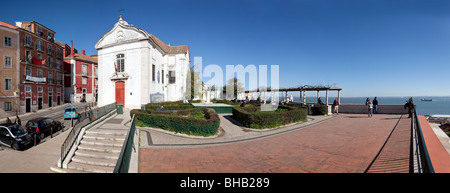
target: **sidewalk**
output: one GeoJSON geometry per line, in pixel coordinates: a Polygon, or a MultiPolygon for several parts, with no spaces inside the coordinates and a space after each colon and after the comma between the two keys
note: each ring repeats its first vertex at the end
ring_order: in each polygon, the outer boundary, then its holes
{"type": "Polygon", "coordinates": [[[19,151],[13,150],[7,147],[0,146],[0,173],[51,173],[50,167],[56,164],[59,159],[61,155],[61,145],[64,141],[70,132],[71,128],[65,128],[64,132],[58,135],[53,138],[47,137],[45,142],[39,144],[24,151],[19,151]]]}
{"type": "MultiPolygon", "coordinates": [[[[17,151],[7,147],[0,146],[0,173],[50,173],[54,172],[50,168],[56,165],[61,156],[61,145],[66,139],[72,128],[66,127],[63,133],[61,133],[53,138],[47,137],[45,141],[24,151],[17,151]]],[[[129,129],[130,123],[129,109],[125,109],[122,115],[116,115],[104,123],[93,127],[122,130],[129,129]]],[[[134,170],[137,171],[137,154],[135,155],[134,170]]],[[[130,165],[130,170],[132,169],[133,165],[130,165]]]]}

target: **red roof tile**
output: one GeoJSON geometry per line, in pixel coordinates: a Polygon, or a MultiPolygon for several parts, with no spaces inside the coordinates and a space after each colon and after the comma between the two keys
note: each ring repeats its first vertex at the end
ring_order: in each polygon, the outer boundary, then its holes
{"type": "Polygon", "coordinates": [[[152,34],[150,34],[151,37],[155,42],[164,52],[169,53],[187,53],[189,49],[190,48],[186,45],[178,46],[170,46],[166,44],[158,38],[152,34]]]}
{"type": "Polygon", "coordinates": [[[18,29],[18,27],[14,25],[1,21],[0,22],[0,26],[8,27],[9,28],[14,29],[18,29]]]}

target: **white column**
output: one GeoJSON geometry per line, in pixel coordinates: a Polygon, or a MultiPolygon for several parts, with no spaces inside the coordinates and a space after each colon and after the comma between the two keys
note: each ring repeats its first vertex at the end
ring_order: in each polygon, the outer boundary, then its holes
{"type": "Polygon", "coordinates": [[[318,89],[317,94],[317,102],[320,97],[320,91],[318,89]]]}
{"type": "Polygon", "coordinates": [[[340,105],[340,90],[338,90],[338,101],[340,105]]]}
{"type": "Polygon", "coordinates": [[[300,103],[303,103],[303,99],[302,90],[300,90],[300,103]]]}
{"type": "Polygon", "coordinates": [[[327,106],[329,102],[328,99],[328,90],[326,90],[326,104],[327,106]]]}

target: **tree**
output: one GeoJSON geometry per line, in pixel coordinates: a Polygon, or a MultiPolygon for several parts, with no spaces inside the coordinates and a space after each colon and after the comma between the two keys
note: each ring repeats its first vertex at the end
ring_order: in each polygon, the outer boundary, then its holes
{"type": "Polygon", "coordinates": [[[201,91],[203,83],[203,81],[201,81],[200,73],[194,71],[194,67],[192,66],[191,65],[190,70],[187,74],[186,79],[186,89],[185,98],[188,99],[192,100],[193,99],[197,96],[201,95],[201,91]]]}
{"type": "Polygon", "coordinates": [[[244,87],[242,82],[241,82],[235,77],[236,78],[232,78],[228,80],[227,79],[227,83],[224,87],[223,85],[223,90],[226,91],[227,87],[233,87],[233,94],[229,93],[226,93],[226,98],[228,99],[232,97],[235,99],[233,100],[237,100],[237,96],[238,92],[242,92],[244,91],[244,87]]]}

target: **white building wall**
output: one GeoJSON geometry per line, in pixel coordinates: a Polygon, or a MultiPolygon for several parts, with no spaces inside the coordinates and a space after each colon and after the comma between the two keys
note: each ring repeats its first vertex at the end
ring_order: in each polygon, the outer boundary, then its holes
{"type": "Polygon", "coordinates": [[[115,74],[114,62],[116,61],[116,55],[122,53],[125,55],[125,73],[129,76],[125,81],[125,108],[140,108],[142,104],[146,104],[151,102],[150,95],[158,93],[164,94],[164,101],[171,101],[182,100],[186,91],[186,77],[189,64],[188,54],[183,53],[177,54],[166,54],[153,42],[147,37],[146,32],[131,30],[130,27],[124,27],[116,23],[114,28],[102,37],[96,45],[96,49],[98,49],[98,69],[99,105],[105,105],[115,102],[115,81],[110,78],[115,74]],[[176,80],[175,84],[169,84],[169,77],[167,76],[172,69],[176,74],[176,80]],[[153,81],[152,65],[155,65],[155,76],[153,81]],[[169,65],[169,56],[174,58],[170,58],[171,65],[169,65]],[[124,37],[119,40],[118,37],[124,37]],[[164,79],[164,84],[161,80],[164,79]]]}

